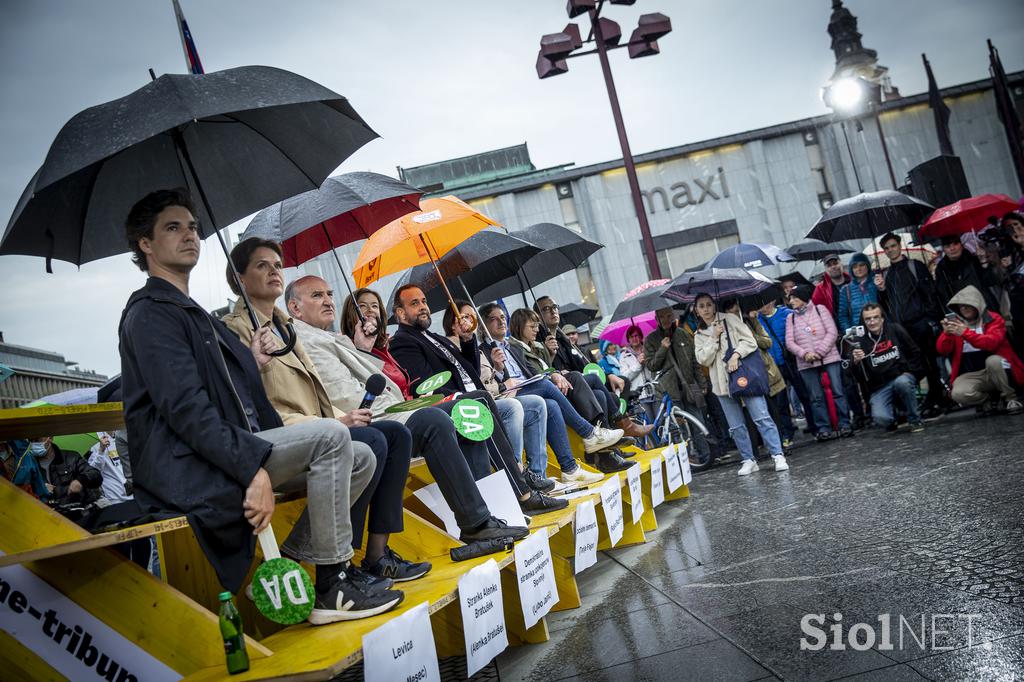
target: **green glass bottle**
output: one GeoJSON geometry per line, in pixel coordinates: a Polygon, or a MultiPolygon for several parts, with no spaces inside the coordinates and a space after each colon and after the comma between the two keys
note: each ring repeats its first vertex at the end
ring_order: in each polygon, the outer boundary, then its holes
{"type": "Polygon", "coordinates": [[[221,604],[219,615],[219,624],[224,643],[228,674],[235,674],[247,671],[249,667],[249,660],[246,649],[240,614],[232,601],[232,596],[230,592],[222,592],[219,596],[221,604]]]}

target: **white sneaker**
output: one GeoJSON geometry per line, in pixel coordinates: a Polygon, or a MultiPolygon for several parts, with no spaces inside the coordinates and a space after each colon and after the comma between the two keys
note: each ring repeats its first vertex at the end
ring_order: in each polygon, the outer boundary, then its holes
{"type": "Polygon", "coordinates": [[[773,457],[775,465],[775,470],[776,472],[789,470],[789,466],[786,460],[785,456],[780,454],[781,455],[774,455],[773,457]]]}
{"type": "Polygon", "coordinates": [[[594,431],[590,437],[583,439],[584,448],[586,453],[593,453],[615,445],[623,436],[623,430],[619,429],[606,429],[600,426],[595,426],[594,431]]]}
{"type": "Polygon", "coordinates": [[[1020,414],[1024,409],[1024,405],[1019,401],[1015,399],[1011,399],[1006,402],[1006,410],[1007,414],[1012,415],[1020,414]]]}
{"type": "Polygon", "coordinates": [[[760,469],[756,461],[752,460],[744,460],[742,465],[738,472],[738,475],[743,476],[748,475],[760,469]]]}
{"type": "Polygon", "coordinates": [[[570,473],[563,472],[560,479],[562,483],[577,483],[588,484],[597,482],[603,480],[604,476],[601,474],[585,470],[582,466],[578,466],[575,470],[570,473]]]}

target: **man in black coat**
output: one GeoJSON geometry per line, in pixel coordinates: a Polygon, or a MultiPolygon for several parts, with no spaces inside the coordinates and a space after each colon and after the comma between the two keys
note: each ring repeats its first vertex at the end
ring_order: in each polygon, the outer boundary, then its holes
{"type": "Polygon", "coordinates": [[[314,609],[308,620],[315,625],[384,613],[402,600],[381,583],[370,581],[351,562],[350,496],[358,497],[373,475],[374,459],[368,448],[354,449],[347,427],[335,420],[321,419],[285,427],[266,397],[260,378],[260,367],[270,361],[271,331],[263,327],[248,347],[189,297],[189,277],[198,260],[201,243],[190,200],[183,190],[161,190],[147,195],[132,208],[126,221],[126,235],[137,265],[151,276],[128,300],[119,327],[123,398],[129,445],[132,453],[136,500],[143,509],[186,513],[198,540],[226,589],[238,592],[254,555],[254,536],[269,526],[274,509],[274,490],[306,488],[309,504],[282,547],[284,554],[316,565],[314,609]]]}
{"type": "Polygon", "coordinates": [[[36,458],[46,480],[45,485],[55,503],[64,504],[73,502],[90,503],[99,498],[102,481],[102,475],[99,470],[89,465],[83,456],[75,452],[64,452],[48,437],[31,440],[28,451],[36,458]]]}
{"type": "Polygon", "coordinates": [[[410,284],[401,287],[394,293],[393,313],[400,326],[390,342],[389,350],[397,363],[409,374],[411,392],[425,380],[443,371],[451,371],[451,380],[435,391],[447,395],[458,393],[485,403],[493,414],[494,430],[489,445],[494,466],[505,471],[525,513],[530,514],[544,513],[566,507],[567,501],[549,497],[530,487],[520,469],[521,453],[515,453],[502,426],[495,403],[485,388],[479,373],[479,347],[475,336],[457,346],[447,337],[430,332],[431,314],[425,295],[418,286],[410,284]]]}

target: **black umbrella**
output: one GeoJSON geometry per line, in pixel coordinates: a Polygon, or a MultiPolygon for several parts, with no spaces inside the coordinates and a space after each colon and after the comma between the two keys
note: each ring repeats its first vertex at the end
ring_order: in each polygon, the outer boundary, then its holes
{"type": "Polygon", "coordinates": [[[664,297],[686,303],[694,302],[698,294],[705,293],[712,295],[717,301],[760,293],[774,286],[775,282],[757,271],[734,268],[725,269],[709,268],[709,269],[691,273],[684,273],[665,285],[664,297]]]}
{"type": "Polygon", "coordinates": [[[827,243],[820,240],[811,238],[798,243],[786,248],[785,251],[792,256],[795,261],[816,261],[833,254],[851,253],[857,250],[844,242],[839,242],[827,243]]]}
{"type": "Polygon", "coordinates": [[[671,307],[675,305],[676,301],[664,298],[664,293],[671,280],[656,280],[649,283],[646,288],[632,295],[628,294],[616,307],[610,319],[609,324],[622,320],[629,319],[666,307],[671,307]],[[660,282],[660,284],[653,284],[653,282],[660,282]]]}
{"type": "Polygon", "coordinates": [[[438,269],[446,281],[454,281],[471,303],[474,299],[490,301],[477,295],[479,291],[487,287],[496,279],[512,278],[528,260],[540,253],[541,249],[520,239],[498,231],[484,230],[473,235],[437,261],[437,269],[431,264],[420,265],[406,271],[398,281],[389,300],[393,300],[395,290],[407,284],[416,284],[427,296],[428,306],[433,310],[440,310],[449,305],[444,289],[440,284],[437,274],[438,269]]]}
{"type": "Polygon", "coordinates": [[[559,308],[561,322],[565,324],[570,324],[577,327],[587,324],[597,317],[597,307],[589,306],[582,304],[570,303],[559,308]]]}
{"type": "Polygon", "coordinates": [[[762,243],[740,243],[729,247],[720,252],[705,264],[704,269],[711,268],[759,268],[795,260],[792,256],[775,245],[762,243]]]}
{"type": "Polygon", "coordinates": [[[872,239],[894,230],[917,226],[934,211],[934,207],[912,196],[893,190],[884,190],[875,192],[864,193],[838,201],[825,211],[806,236],[828,242],[847,239],[872,239]]]}
{"type": "Polygon", "coordinates": [[[201,75],[164,75],[123,98],[87,109],[73,117],[59,132],[43,164],[25,190],[0,241],[0,254],[36,255],[80,264],[128,251],[122,226],[131,206],[143,195],[158,189],[186,187],[198,200],[196,210],[202,237],[216,233],[226,254],[228,247],[217,230],[271,203],[315,188],[354,151],[377,136],[342,96],[294,73],[269,67],[249,66],[201,75]]]}
{"type": "Polygon", "coordinates": [[[525,296],[525,290],[538,285],[566,272],[572,271],[603,246],[585,239],[575,232],[565,227],[550,223],[539,223],[524,229],[509,232],[510,235],[539,247],[543,251],[526,262],[518,274],[495,282],[476,293],[479,300],[490,301],[520,293],[525,296]]]}

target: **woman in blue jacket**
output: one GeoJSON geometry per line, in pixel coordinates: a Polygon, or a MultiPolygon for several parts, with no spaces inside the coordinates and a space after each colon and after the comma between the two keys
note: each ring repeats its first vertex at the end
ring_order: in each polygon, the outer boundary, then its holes
{"type": "Polygon", "coordinates": [[[859,323],[863,306],[867,303],[879,303],[879,295],[878,290],[871,276],[870,260],[864,253],[856,253],[850,258],[849,265],[851,280],[840,289],[839,307],[840,335],[844,334],[847,329],[859,323]]]}

